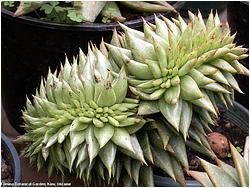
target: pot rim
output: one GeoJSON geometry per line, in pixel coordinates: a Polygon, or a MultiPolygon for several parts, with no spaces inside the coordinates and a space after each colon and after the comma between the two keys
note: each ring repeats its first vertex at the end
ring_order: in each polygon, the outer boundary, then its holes
{"type": "MultiPolygon", "coordinates": [[[[3,144],[7,147],[5,149],[10,151],[6,151],[12,156],[9,157],[11,157],[13,161],[12,161],[14,165],[9,164],[13,167],[12,168],[14,167],[13,171],[14,171],[13,177],[14,185],[14,186],[18,186],[14,184],[22,182],[21,181],[21,170],[20,159],[16,150],[16,149],[9,138],[3,133],[1,133],[1,144],[3,144]]],[[[3,146],[2,148],[4,148],[3,146]]]]}
{"type": "MultiPolygon", "coordinates": [[[[67,30],[94,31],[111,31],[114,27],[120,28],[119,24],[117,23],[111,23],[107,24],[101,23],[84,23],[73,25],[75,24],[68,24],[60,23],[48,22],[31,17],[27,16],[25,16],[13,17],[14,13],[4,8],[1,9],[2,16],[8,17],[9,19],[16,20],[31,25],[44,28],[57,29],[67,30]]],[[[124,23],[126,25],[130,27],[140,26],[143,24],[142,19],[143,18],[139,18],[137,19],[131,20],[124,23]]],[[[177,10],[184,6],[185,2],[181,1],[178,1],[173,4],[173,7],[177,10]]],[[[146,16],[144,19],[150,22],[152,22],[153,21],[155,16],[151,15],[152,16],[146,16]]],[[[164,15],[169,14],[167,13],[163,13],[161,14],[159,13],[154,14],[157,16],[164,15]]]]}

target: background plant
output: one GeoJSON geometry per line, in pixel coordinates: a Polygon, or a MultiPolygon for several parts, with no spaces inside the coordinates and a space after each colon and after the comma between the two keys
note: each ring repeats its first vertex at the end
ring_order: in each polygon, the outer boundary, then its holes
{"type": "Polygon", "coordinates": [[[116,2],[114,1],[110,2],[100,1],[53,1],[49,2],[45,1],[35,1],[37,2],[21,1],[18,6],[18,2],[10,1],[4,1],[3,6],[12,10],[17,7],[15,11],[14,16],[19,16],[27,14],[33,12],[41,19],[48,21],[64,23],[72,23],[91,22],[95,22],[98,16],[102,17],[102,22],[106,23],[115,22],[117,21],[122,22],[126,21],[126,18],[122,16],[119,6],[121,5],[126,7],[137,12],[147,13],[164,12],[176,12],[172,6],[166,2],[155,1],[149,2],[132,2],[120,1],[116,2]]]}

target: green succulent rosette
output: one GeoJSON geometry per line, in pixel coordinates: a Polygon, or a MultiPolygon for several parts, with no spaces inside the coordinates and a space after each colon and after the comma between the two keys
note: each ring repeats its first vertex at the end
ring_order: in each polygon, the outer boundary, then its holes
{"type": "Polygon", "coordinates": [[[234,77],[235,74],[249,75],[249,71],[238,61],[249,56],[245,53],[249,50],[233,43],[235,35],[230,36],[230,30],[227,23],[223,24],[221,23],[217,13],[215,15],[211,12],[205,24],[200,11],[197,16],[189,12],[189,21],[187,24],[180,15],[177,19],[172,18],[172,21],[162,16],[162,19],[155,17],[155,24],[144,21],[143,32],[132,29],[120,23],[124,33],[117,34],[115,30],[110,44],[106,44],[110,55],[116,64],[114,70],[119,71],[124,64],[128,71],[128,79],[130,91],[141,99],[138,111],[138,115],[146,115],[161,112],[168,121],[176,130],[181,132],[186,140],[188,136],[188,131],[195,112],[202,123],[214,124],[214,119],[219,113],[217,105],[218,101],[226,105],[231,105],[234,98],[234,90],[242,93],[237,82],[234,77]]]}
{"type": "MultiPolygon", "coordinates": [[[[111,179],[115,173],[116,156],[118,151],[123,155],[130,157],[142,163],[146,164],[143,153],[135,133],[142,128],[147,121],[137,114],[139,100],[126,97],[128,88],[127,78],[125,68],[121,68],[117,77],[111,76],[110,71],[112,68],[105,51],[104,43],[101,44],[102,52],[92,45],[89,49],[86,57],[80,49],[79,56],[79,63],[75,57],[71,66],[66,58],[65,63],[61,68],[59,73],[56,72],[52,74],[50,69],[46,80],[42,80],[39,89],[33,97],[33,103],[27,98],[26,108],[23,112],[23,116],[26,133],[17,140],[25,142],[26,147],[23,151],[23,155],[30,158],[31,163],[36,164],[39,170],[44,165],[48,166],[48,171],[49,175],[56,171],[65,176],[65,173],[74,171],[88,184],[93,174],[91,170],[96,169],[98,164],[103,166],[107,171],[107,178],[111,179]]],[[[123,160],[119,163],[123,164],[123,160]]]]}

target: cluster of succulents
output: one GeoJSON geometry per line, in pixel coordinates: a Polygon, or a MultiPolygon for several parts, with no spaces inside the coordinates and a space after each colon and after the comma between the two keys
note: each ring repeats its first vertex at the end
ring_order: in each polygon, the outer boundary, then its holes
{"type": "Polygon", "coordinates": [[[238,61],[246,57],[246,49],[233,43],[234,37],[230,35],[229,26],[221,24],[217,14],[210,14],[205,24],[200,13],[196,15],[189,13],[190,20],[187,24],[180,16],[172,21],[164,17],[160,19],[155,16],[155,24],[144,22],[144,32],[131,29],[121,23],[124,33],[118,33],[114,30],[113,36],[110,44],[102,42],[99,49],[93,45],[89,45],[87,57],[80,49],[78,58],[74,58],[71,66],[66,57],[65,64],[61,66],[59,73],[49,71],[47,79],[41,81],[40,87],[33,99],[32,103],[27,97],[27,103],[23,115],[26,133],[18,139],[26,143],[26,147],[23,151],[23,155],[29,158],[40,169],[43,165],[48,166],[49,175],[56,171],[64,175],[73,172],[84,181],[84,185],[100,186],[104,185],[153,186],[153,166],[160,168],[181,185],[186,185],[183,170],[189,168],[186,150],[187,146],[212,158],[217,159],[206,138],[208,132],[212,131],[209,126],[215,124],[215,118],[219,112],[217,104],[232,105],[234,98],[234,90],[241,91],[233,75],[238,73],[248,75],[248,70],[238,61]],[[157,116],[147,116],[157,113],[157,116]]]}

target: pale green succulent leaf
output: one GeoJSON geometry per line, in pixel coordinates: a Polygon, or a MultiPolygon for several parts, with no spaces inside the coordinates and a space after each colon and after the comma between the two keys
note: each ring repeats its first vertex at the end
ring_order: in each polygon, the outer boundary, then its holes
{"type": "Polygon", "coordinates": [[[192,69],[189,74],[197,84],[198,86],[202,86],[212,83],[214,83],[217,82],[207,77],[197,70],[196,69],[192,69]]]}
{"type": "Polygon", "coordinates": [[[177,103],[179,99],[180,95],[181,87],[178,83],[178,85],[170,87],[171,88],[166,89],[166,92],[164,94],[164,98],[167,104],[168,103],[169,105],[173,105],[177,103]]]}
{"type": "Polygon", "coordinates": [[[217,116],[217,113],[213,106],[213,105],[210,100],[206,93],[204,92],[202,92],[204,97],[196,100],[191,101],[191,103],[192,103],[204,109],[205,109],[214,114],[217,116]]]}
{"type": "Polygon", "coordinates": [[[199,99],[203,97],[203,95],[200,90],[198,86],[194,80],[190,76],[186,75],[181,78],[180,88],[181,90],[181,95],[182,99],[189,101],[195,100],[199,99]],[[193,92],[190,92],[191,91],[193,92]]]}
{"type": "Polygon", "coordinates": [[[237,171],[241,187],[242,186],[249,186],[249,176],[248,165],[244,158],[243,158],[234,146],[230,143],[230,146],[231,152],[235,166],[235,167],[237,171]]]}
{"type": "Polygon", "coordinates": [[[199,182],[204,186],[207,187],[214,187],[213,183],[211,181],[208,176],[205,172],[201,172],[188,170],[188,172],[187,170],[188,175],[192,176],[193,178],[199,182]]]}
{"type": "Polygon", "coordinates": [[[223,73],[224,75],[231,87],[240,93],[243,93],[240,88],[236,80],[231,73],[228,73],[227,72],[223,73]]]}
{"type": "Polygon", "coordinates": [[[169,176],[175,180],[176,179],[174,171],[174,167],[172,166],[171,159],[170,155],[168,154],[169,153],[156,147],[155,148],[151,147],[152,152],[154,160],[154,163],[157,167],[161,169],[169,175],[169,176]]]}
{"type": "Polygon", "coordinates": [[[141,120],[140,122],[131,126],[126,127],[126,131],[127,130],[129,134],[134,134],[135,133],[143,127],[146,122],[146,120],[141,120]]]}
{"type": "Polygon", "coordinates": [[[183,134],[185,141],[188,135],[188,132],[190,124],[191,123],[193,110],[192,109],[192,105],[185,101],[182,101],[182,111],[181,113],[180,126],[179,125],[180,132],[183,134]]]}
{"type": "Polygon", "coordinates": [[[133,147],[131,143],[131,139],[129,134],[127,130],[124,128],[115,128],[114,134],[113,135],[111,139],[114,143],[122,148],[126,149],[132,152],[134,152],[133,147]]]}
{"type": "Polygon", "coordinates": [[[119,148],[119,150],[123,152],[125,154],[133,158],[138,160],[142,163],[143,163],[147,164],[144,158],[143,152],[141,147],[135,134],[132,134],[130,137],[131,143],[133,148],[133,152],[129,150],[123,148],[119,148]]]}
{"type": "Polygon", "coordinates": [[[145,133],[144,131],[140,137],[139,136],[140,143],[143,153],[143,154],[147,160],[149,160],[153,165],[154,163],[153,156],[152,154],[151,147],[148,135],[148,134],[145,130],[145,133]]]}
{"type": "Polygon", "coordinates": [[[70,151],[71,151],[77,147],[78,145],[82,144],[85,140],[85,131],[71,131],[70,134],[71,146],[70,151]]]}
{"type": "Polygon", "coordinates": [[[225,172],[224,170],[202,159],[200,159],[201,163],[203,167],[206,171],[210,179],[215,186],[224,187],[224,186],[231,187],[231,186],[234,187],[238,186],[236,182],[233,180],[231,176],[226,173],[225,172]]]}
{"type": "Polygon", "coordinates": [[[175,156],[186,169],[188,169],[189,168],[187,156],[186,148],[184,139],[181,137],[176,135],[172,135],[169,141],[169,143],[173,149],[175,153],[174,156],[175,154],[175,156]]]}
{"type": "Polygon", "coordinates": [[[121,103],[124,99],[126,97],[128,86],[127,78],[125,68],[123,65],[122,67],[119,74],[118,78],[117,78],[113,81],[112,86],[116,95],[116,103],[121,103]]]}
{"type": "Polygon", "coordinates": [[[179,130],[179,126],[180,122],[182,107],[182,102],[181,98],[176,104],[172,105],[166,104],[163,98],[161,98],[158,102],[159,108],[161,112],[171,125],[173,125],[177,131],[179,130]]]}
{"type": "Polygon", "coordinates": [[[138,113],[136,114],[141,115],[145,115],[154,114],[158,112],[159,112],[159,110],[158,103],[155,101],[140,101],[139,107],[138,109],[138,113]]]}
{"type": "Polygon", "coordinates": [[[240,185],[239,179],[238,176],[236,169],[224,162],[219,159],[216,159],[216,162],[220,168],[221,168],[232,177],[232,179],[240,185]]]}
{"type": "Polygon", "coordinates": [[[111,142],[109,142],[100,150],[99,155],[99,156],[101,159],[106,168],[108,169],[109,177],[111,177],[111,169],[115,159],[116,155],[116,145],[111,142]]]}
{"type": "Polygon", "coordinates": [[[126,36],[128,41],[128,44],[130,48],[132,53],[135,60],[140,62],[144,62],[145,59],[156,60],[156,56],[153,45],[133,35],[128,32],[126,36]]]}
{"type": "Polygon", "coordinates": [[[90,160],[90,164],[92,163],[93,159],[97,156],[100,149],[100,147],[94,133],[94,126],[92,125],[93,126],[89,126],[89,128],[85,130],[86,141],[88,146],[87,150],[88,148],[88,153],[90,160]]]}
{"type": "Polygon", "coordinates": [[[94,127],[94,134],[100,146],[100,148],[104,147],[106,144],[112,137],[114,133],[114,127],[109,124],[105,124],[104,127],[94,127]]]}
{"type": "Polygon", "coordinates": [[[84,142],[81,146],[80,148],[79,146],[79,151],[77,155],[77,160],[76,167],[77,167],[88,158],[87,144],[85,143],[84,142]]]}
{"type": "Polygon", "coordinates": [[[185,188],[186,184],[184,176],[183,170],[179,161],[177,161],[174,157],[170,156],[171,157],[171,161],[175,176],[177,182],[178,182],[183,186],[184,186],[185,188]]]}
{"type": "Polygon", "coordinates": [[[162,122],[152,122],[155,123],[156,128],[163,144],[163,148],[166,149],[167,149],[167,145],[168,146],[171,135],[170,131],[167,128],[162,122]]]}
{"type": "Polygon", "coordinates": [[[96,102],[97,102],[98,106],[102,107],[111,106],[114,104],[115,104],[116,100],[116,95],[114,89],[111,87],[107,87],[109,88],[104,88],[100,94],[96,102]]]}

